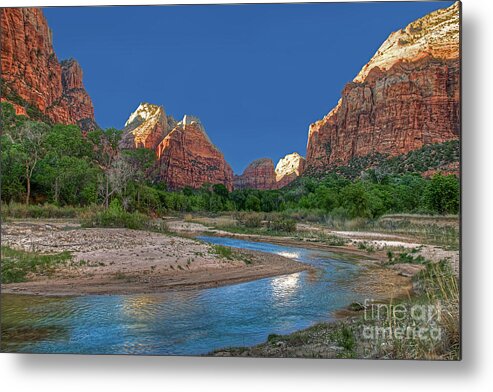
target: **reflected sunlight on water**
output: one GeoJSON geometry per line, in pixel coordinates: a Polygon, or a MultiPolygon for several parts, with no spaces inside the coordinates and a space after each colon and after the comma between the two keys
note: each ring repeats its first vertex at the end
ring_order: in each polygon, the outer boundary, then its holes
{"type": "Polygon", "coordinates": [[[227,346],[253,345],[265,341],[270,333],[285,334],[307,327],[318,321],[331,320],[333,312],[355,301],[360,301],[371,295],[372,288],[361,284],[354,285],[363,267],[345,261],[342,257],[329,252],[238,240],[229,238],[201,237],[211,243],[272,253],[295,259],[315,267],[308,271],[215,288],[154,294],[85,296],[59,298],[38,296],[2,295],[2,350],[28,352],[167,354],[202,354],[227,346]]]}
{"type": "Polygon", "coordinates": [[[294,274],[276,277],[271,280],[271,284],[274,300],[281,300],[287,296],[294,295],[300,286],[300,281],[301,273],[296,273],[294,274]]]}
{"type": "Polygon", "coordinates": [[[301,257],[302,257],[300,252],[290,251],[280,251],[275,253],[277,254],[284,257],[297,260],[301,259],[301,257]]]}

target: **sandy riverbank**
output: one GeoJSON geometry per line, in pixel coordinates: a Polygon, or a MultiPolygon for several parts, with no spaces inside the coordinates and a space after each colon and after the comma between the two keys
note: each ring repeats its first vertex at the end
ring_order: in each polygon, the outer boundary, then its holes
{"type": "Polygon", "coordinates": [[[13,221],[2,226],[2,244],[16,249],[46,253],[56,253],[68,250],[73,256],[70,262],[60,266],[49,276],[30,274],[27,282],[2,284],[2,293],[52,295],[111,294],[143,293],[211,287],[297,272],[307,269],[306,265],[280,256],[244,250],[235,250],[230,258],[219,255],[212,246],[196,240],[173,235],[126,229],[82,228],[75,222],[47,220],[13,221]]]}
{"type": "MultiPolygon", "coordinates": [[[[172,230],[186,235],[193,236],[203,232],[217,236],[224,236],[252,241],[268,242],[288,246],[298,246],[306,248],[317,249],[348,254],[356,256],[359,262],[373,264],[384,263],[388,261],[388,251],[398,252],[416,250],[415,256],[420,256],[433,262],[438,262],[442,260],[447,260],[458,277],[459,273],[460,256],[458,250],[449,250],[439,246],[428,244],[416,238],[388,233],[357,231],[346,231],[332,230],[320,225],[301,223],[297,223],[297,233],[305,236],[273,236],[230,232],[213,227],[215,223],[213,218],[206,219],[201,218],[202,223],[185,221],[177,219],[168,221],[168,225],[172,230]],[[344,245],[331,246],[316,238],[320,234],[341,238],[345,241],[344,245]],[[364,244],[373,248],[372,252],[360,248],[359,244],[364,244]]],[[[421,265],[406,263],[398,263],[388,267],[405,276],[413,276],[425,267],[421,265]]],[[[235,222],[231,220],[230,224],[235,222]]]]}

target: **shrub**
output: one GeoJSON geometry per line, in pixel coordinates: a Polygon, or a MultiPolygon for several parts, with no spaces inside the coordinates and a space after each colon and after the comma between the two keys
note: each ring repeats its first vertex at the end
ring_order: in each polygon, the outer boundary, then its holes
{"type": "Polygon", "coordinates": [[[128,212],[123,209],[118,199],[114,199],[107,210],[100,211],[90,214],[83,218],[81,222],[83,227],[100,227],[121,228],[125,228],[137,230],[149,230],[163,232],[167,231],[167,227],[164,221],[158,220],[154,221],[147,216],[138,212],[128,212]]]}
{"type": "Polygon", "coordinates": [[[359,242],[357,246],[359,250],[365,250],[369,253],[373,253],[376,249],[374,244],[363,241],[363,242],[359,242]]]}
{"type": "Polygon", "coordinates": [[[236,218],[238,222],[239,223],[243,226],[249,228],[258,228],[262,226],[262,221],[263,215],[259,213],[251,212],[247,213],[242,213],[236,214],[236,218]]]}
{"type": "Polygon", "coordinates": [[[233,250],[229,247],[224,246],[220,245],[213,245],[214,253],[221,257],[231,260],[233,259],[233,250]]]}
{"type": "Polygon", "coordinates": [[[389,260],[387,264],[425,264],[428,262],[427,261],[423,256],[419,255],[413,255],[417,252],[415,251],[399,253],[396,257],[392,251],[388,251],[387,254],[388,260],[389,260]]]}
{"type": "Polygon", "coordinates": [[[293,219],[287,217],[281,216],[274,216],[272,220],[269,221],[269,230],[275,231],[286,232],[295,232],[296,230],[296,221],[293,219]]]}

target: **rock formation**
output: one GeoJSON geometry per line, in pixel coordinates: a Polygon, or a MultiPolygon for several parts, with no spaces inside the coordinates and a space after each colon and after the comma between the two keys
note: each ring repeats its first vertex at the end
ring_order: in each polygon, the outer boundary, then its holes
{"type": "Polygon", "coordinates": [[[282,188],[290,183],[299,176],[301,175],[304,169],[305,159],[296,152],[281,158],[275,168],[272,160],[268,158],[264,158],[258,159],[249,164],[242,174],[234,176],[234,189],[250,189],[269,190],[282,188]]]}
{"type": "Polygon", "coordinates": [[[199,119],[191,116],[184,116],[183,120],[177,123],[171,116],[167,115],[163,107],[147,103],[141,103],[137,109],[130,116],[125,125],[120,148],[129,149],[144,147],[156,151],[157,161],[155,169],[157,181],[165,182],[169,189],[178,189],[186,187],[199,188],[205,183],[216,184],[223,184],[231,191],[233,186],[233,175],[232,170],[225,160],[223,155],[211,141],[205,131],[199,119]]]}
{"type": "Polygon", "coordinates": [[[48,26],[41,10],[36,8],[1,8],[1,59],[2,101],[7,101],[13,104],[19,114],[33,115],[37,114],[43,116],[55,123],[72,124],[78,124],[86,130],[93,129],[97,126],[94,120],[94,109],[90,98],[84,88],[82,81],[82,71],[80,65],[74,60],[70,60],[59,63],[52,46],[52,33],[48,26]]]}
{"type": "Polygon", "coordinates": [[[289,184],[303,173],[305,165],[305,160],[302,156],[295,152],[287,155],[284,158],[280,159],[275,168],[277,188],[281,188],[289,184]]]}
{"type": "Polygon", "coordinates": [[[405,29],[392,33],[352,82],[347,84],[343,90],[341,99],[335,108],[321,120],[310,125],[307,149],[307,171],[323,171],[335,166],[347,164],[353,157],[363,157],[372,153],[380,153],[395,156],[421,147],[426,144],[442,142],[458,138],[460,131],[460,96],[459,17],[460,5],[458,2],[448,8],[435,11],[409,24],[405,29]]]}
{"type": "Polygon", "coordinates": [[[124,127],[121,145],[122,148],[134,148],[143,147],[151,149],[155,149],[164,138],[174,127],[177,124],[171,116],[167,116],[163,107],[161,106],[145,103],[141,103],[137,109],[131,114],[124,127]]]}
{"type": "Polygon", "coordinates": [[[159,179],[167,184],[169,189],[178,189],[187,186],[198,188],[206,183],[213,184],[223,184],[230,192],[233,187],[233,172],[220,150],[211,142],[198,118],[185,115],[183,119],[169,132],[159,144],[156,149],[158,158],[159,179]]]}
{"type": "Polygon", "coordinates": [[[265,190],[276,189],[276,175],[273,161],[268,158],[261,158],[250,163],[241,175],[236,175],[234,178],[234,189],[254,189],[265,190]]]}

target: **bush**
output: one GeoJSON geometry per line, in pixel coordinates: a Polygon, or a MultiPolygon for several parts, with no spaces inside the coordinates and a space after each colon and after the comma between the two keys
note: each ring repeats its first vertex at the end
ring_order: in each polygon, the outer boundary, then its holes
{"type": "Polygon", "coordinates": [[[154,221],[147,216],[138,212],[128,212],[123,209],[119,200],[118,199],[114,199],[107,210],[99,211],[84,217],[81,222],[83,227],[98,227],[121,228],[125,228],[137,230],[149,230],[163,232],[167,231],[166,223],[160,220],[154,221]]]}
{"type": "Polygon", "coordinates": [[[241,225],[248,228],[260,228],[262,225],[262,221],[263,215],[259,213],[252,212],[246,213],[247,212],[243,213],[240,213],[235,216],[238,222],[241,225]]]}
{"type": "Polygon", "coordinates": [[[301,208],[297,209],[292,209],[284,211],[283,213],[288,216],[297,221],[304,221],[309,222],[320,223],[324,222],[327,214],[324,210],[320,209],[308,209],[301,208]]]}
{"type": "Polygon", "coordinates": [[[225,258],[229,260],[231,260],[234,258],[233,255],[233,250],[229,247],[224,246],[220,245],[213,245],[214,253],[223,258],[225,258]]]}
{"type": "Polygon", "coordinates": [[[283,232],[295,232],[296,230],[296,221],[293,219],[287,217],[281,216],[274,216],[272,220],[269,221],[269,230],[283,232]]]}

